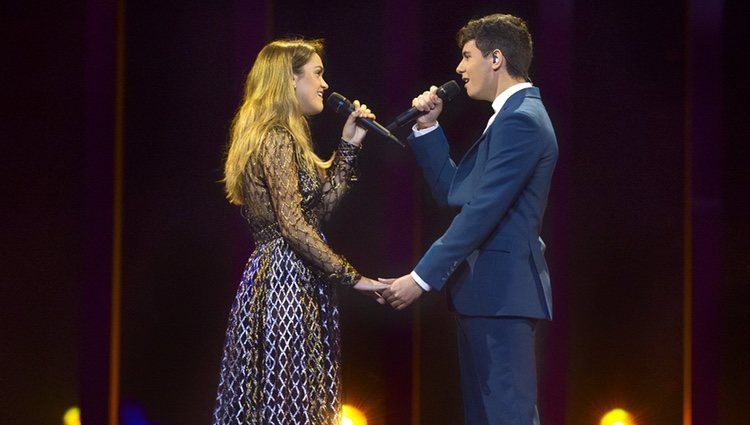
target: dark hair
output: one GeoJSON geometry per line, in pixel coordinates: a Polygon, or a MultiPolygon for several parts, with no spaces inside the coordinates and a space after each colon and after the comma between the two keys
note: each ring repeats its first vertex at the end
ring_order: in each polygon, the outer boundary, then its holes
{"type": "Polygon", "coordinates": [[[460,49],[469,41],[474,40],[478,48],[485,57],[494,49],[499,49],[505,58],[508,72],[512,77],[522,78],[529,80],[528,72],[533,54],[532,47],[532,40],[525,21],[515,16],[506,14],[494,14],[472,20],[459,30],[456,38],[460,49]]]}

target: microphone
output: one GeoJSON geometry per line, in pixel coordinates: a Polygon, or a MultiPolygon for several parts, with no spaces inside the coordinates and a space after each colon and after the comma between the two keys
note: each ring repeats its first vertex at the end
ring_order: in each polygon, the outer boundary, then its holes
{"type": "MultiPolygon", "coordinates": [[[[406,146],[387,129],[375,121],[371,119],[360,117],[356,117],[356,123],[361,127],[370,130],[384,137],[391,139],[403,147],[406,146]]],[[[335,112],[348,116],[350,114],[354,111],[354,106],[349,100],[337,92],[333,92],[328,98],[327,101],[328,105],[334,108],[335,112]]]]}
{"type": "MultiPolygon", "coordinates": [[[[421,111],[413,107],[394,118],[396,119],[386,127],[390,132],[406,124],[427,113],[427,111],[421,111]]],[[[444,102],[452,100],[459,92],[460,88],[454,80],[450,80],[438,88],[436,93],[438,97],[444,101],[444,102]]]]}

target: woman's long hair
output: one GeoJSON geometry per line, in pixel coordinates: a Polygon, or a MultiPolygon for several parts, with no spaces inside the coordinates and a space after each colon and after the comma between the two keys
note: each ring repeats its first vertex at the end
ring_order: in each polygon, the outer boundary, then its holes
{"type": "Polygon", "coordinates": [[[302,166],[316,172],[329,168],[333,159],[324,162],[314,153],[307,118],[301,113],[293,84],[294,75],[302,73],[302,68],[310,59],[315,52],[322,56],[323,48],[323,40],[283,39],[268,43],[259,53],[247,77],[243,102],[233,120],[223,179],[228,200],[233,204],[242,205],[243,197],[243,177],[248,161],[257,150],[272,128],[280,128],[290,132],[297,146],[296,152],[297,160],[302,166]]]}

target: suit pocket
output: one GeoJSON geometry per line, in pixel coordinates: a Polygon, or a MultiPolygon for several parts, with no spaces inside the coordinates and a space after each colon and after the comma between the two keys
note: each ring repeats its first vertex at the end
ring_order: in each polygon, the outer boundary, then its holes
{"type": "Polygon", "coordinates": [[[480,249],[472,271],[473,279],[481,285],[494,286],[500,295],[507,291],[514,291],[513,287],[521,282],[527,282],[533,279],[532,272],[529,261],[530,253],[528,245],[524,245],[512,239],[496,239],[486,246],[480,249]]]}

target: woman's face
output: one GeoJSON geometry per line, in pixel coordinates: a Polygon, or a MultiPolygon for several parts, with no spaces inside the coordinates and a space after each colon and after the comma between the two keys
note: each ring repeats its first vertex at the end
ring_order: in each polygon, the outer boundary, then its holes
{"type": "Polygon", "coordinates": [[[323,95],[328,86],[323,77],[324,68],[320,56],[315,52],[306,64],[302,68],[300,74],[294,74],[295,92],[302,114],[306,116],[311,116],[322,112],[324,106],[323,95]]]}

